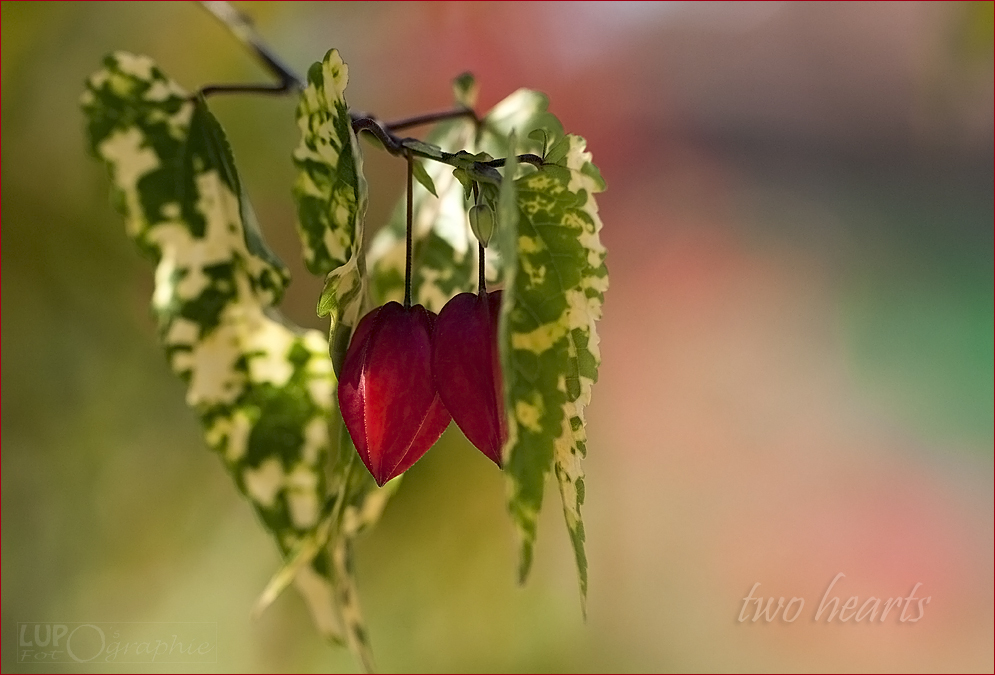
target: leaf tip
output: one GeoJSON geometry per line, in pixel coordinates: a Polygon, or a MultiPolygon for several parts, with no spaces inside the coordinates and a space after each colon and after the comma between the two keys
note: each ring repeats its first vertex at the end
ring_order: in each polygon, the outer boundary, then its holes
{"type": "Polygon", "coordinates": [[[458,76],[453,81],[453,92],[456,103],[471,109],[476,105],[479,88],[472,73],[468,72],[464,72],[458,76]]]}
{"type": "Polygon", "coordinates": [[[524,585],[526,582],[530,573],[533,560],[534,546],[532,540],[523,539],[520,544],[519,553],[518,580],[519,585],[524,585]]]}

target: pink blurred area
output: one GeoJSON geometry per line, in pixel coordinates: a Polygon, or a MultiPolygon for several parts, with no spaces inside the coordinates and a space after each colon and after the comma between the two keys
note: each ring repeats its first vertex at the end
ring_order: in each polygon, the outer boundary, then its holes
{"type": "Polygon", "coordinates": [[[662,209],[656,215],[673,229],[660,237],[652,253],[614,245],[613,287],[603,327],[603,371],[590,416],[592,432],[589,491],[593,623],[627,627],[618,634],[635,648],[657,645],[660,658],[672,657],[673,643],[715,648],[678,661],[680,668],[807,670],[985,670],[991,659],[992,571],[990,466],[983,461],[941,462],[916,434],[869,410],[850,377],[833,320],[833,295],[818,262],[792,252],[760,253],[743,250],[719,223],[671,220],[662,209]],[[832,624],[811,619],[825,590],[838,572],[846,573],[833,595],[884,598],[907,594],[918,581],[932,598],[924,619],[915,624],[832,624]],[[791,624],[735,621],[754,581],[766,596],[806,599],[801,619],[791,624]],[[626,255],[653,261],[626,268],[626,255]]]}

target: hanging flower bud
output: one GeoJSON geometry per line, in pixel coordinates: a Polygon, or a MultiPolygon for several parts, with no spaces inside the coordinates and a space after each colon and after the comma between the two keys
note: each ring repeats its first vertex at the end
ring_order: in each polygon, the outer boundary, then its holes
{"type": "Polygon", "coordinates": [[[437,389],[443,402],[466,437],[498,466],[502,467],[502,447],[508,436],[504,407],[503,384],[497,339],[497,333],[501,302],[501,290],[485,294],[462,293],[452,298],[442,310],[436,323],[433,344],[432,367],[437,389]]]}
{"type": "Polygon", "coordinates": [[[486,248],[493,233],[494,227],[494,212],[490,205],[483,203],[472,206],[469,210],[468,217],[471,229],[474,235],[481,245],[486,248]]]}
{"type": "Polygon", "coordinates": [[[410,468],[439,438],[452,419],[436,392],[431,369],[433,330],[437,316],[418,304],[407,309],[395,301],[369,312],[359,323],[346,353],[338,388],[338,397],[343,419],[363,462],[380,486],[410,468]]]}

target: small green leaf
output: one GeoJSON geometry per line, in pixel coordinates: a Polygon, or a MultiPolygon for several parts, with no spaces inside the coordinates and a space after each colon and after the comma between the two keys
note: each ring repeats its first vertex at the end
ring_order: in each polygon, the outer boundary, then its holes
{"type": "Polygon", "coordinates": [[[545,159],[548,145],[548,136],[545,130],[540,128],[541,129],[535,129],[528,134],[528,138],[536,141],[541,144],[542,149],[539,155],[545,159]]]}
{"type": "Polygon", "coordinates": [[[487,165],[481,162],[474,162],[466,168],[467,173],[471,180],[496,186],[500,185],[502,181],[502,176],[498,169],[487,165]]]}
{"type": "Polygon", "coordinates": [[[490,154],[484,152],[473,154],[466,151],[459,151],[451,158],[454,162],[455,170],[463,172],[469,182],[487,183],[496,186],[500,184],[502,177],[500,172],[495,168],[486,164],[494,159],[490,154]]]}
{"type": "Polygon", "coordinates": [[[560,138],[550,147],[546,156],[545,157],[545,161],[552,164],[560,164],[565,158],[569,150],[570,145],[567,137],[564,136],[560,138]]]}
{"type": "Polygon", "coordinates": [[[406,138],[401,141],[401,145],[418,155],[428,158],[438,160],[442,160],[445,156],[445,152],[437,145],[411,138],[406,138]]]}
{"type": "Polygon", "coordinates": [[[463,187],[464,200],[469,200],[472,193],[474,182],[470,176],[466,169],[456,167],[458,168],[453,169],[453,175],[460,183],[463,187]]]}
{"type": "Polygon", "coordinates": [[[338,375],[353,331],[359,320],[364,298],[364,280],[360,265],[364,258],[357,255],[350,258],[348,262],[328,274],[317,307],[317,313],[319,317],[331,315],[330,328],[330,350],[334,371],[338,375]]]}
{"type": "Polygon", "coordinates": [[[429,175],[422,162],[415,160],[412,163],[412,170],[414,178],[429,192],[436,197],[438,196],[434,183],[430,175],[429,175]]]}

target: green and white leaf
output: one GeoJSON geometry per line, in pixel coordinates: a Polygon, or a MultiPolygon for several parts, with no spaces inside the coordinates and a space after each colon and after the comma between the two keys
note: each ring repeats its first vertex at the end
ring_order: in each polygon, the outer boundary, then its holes
{"type": "Polygon", "coordinates": [[[362,244],[362,223],[368,200],[367,186],[362,170],[362,158],[344,94],[348,81],[348,67],[333,48],[326,55],[323,61],[312,65],[308,72],[308,83],[301,95],[297,110],[297,122],[302,134],[301,141],[293,153],[294,162],[299,171],[294,187],[294,195],[298,210],[298,225],[304,249],[304,259],[309,270],[316,274],[325,275],[348,261],[362,244]]]}
{"type": "MultiPolygon", "coordinates": [[[[220,127],[201,98],[193,100],[146,57],[119,52],[105,59],[105,68],[92,75],[81,101],[88,118],[90,148],[110,169],[115,203],[125,216],[128,234],[157,262],[152,306],[172,369],[187,383],[187,403],[199,413],[208,444],[219,453],[237,484],[286,555],[316,528],[328,496],[324,469],[330,446],[329,431],[335,382],[323,335],[289,326],[273,309],[288,281],[288,272],[264,244],[236,174],[231,152],[220,127]]],[[[323,635],[337,637],[337,615],[331,603],[331,560],[321,552],[296,578],[323,635]]]]}
{"type": "Polygon", "coordinates": [[[596,327],[608,282],[604,248],[600,242],[601,223],[594,195],[605,187],[581,137],[564,135],[558,120],[545,111],[545,96],[521,90],[497,107],[485,122],[485,145],[512,155],[523,150],[505,142],[507,130],[516,129],[538,147],[528,149],[554,162],[534,171],[528,166],[515,182],[514,194],[504,185],[500,196],[498,234],[504,262],[501,340],[509,439],[503,451],[509,484],[509,508],[520,538],[520,578],[524,580],[531,566],[538,514],[541,508],[546,476],[552,471],[556,476],[578,569],[582,604],[586,608],[587,568],[581,507],[584,500],[584,476],[580,460],[586,454],[585,407],[589,403],[600,360],[596,327]],[[508,204],[514,198],[515,210],[508,204]]]}
{"type": "Polygon", "coordinates": [[[363,227],[368,201],[368,188],[363,173],[363,162],[358,140],[352,128],[351,118],[344,94],[348,81],[348,68],[335,49],[328,51],[322,62],[313,64],[308,73],[308,82],[301,94],[297,110],[297,122],[303,136],[292,156],[299,172],[293,189],[298,212],[298,229],[303,245],[305,262],[312,273],[328,275],[316,310],[319,316],[330,315],[329,339],[335,373],[339,372],[352,332],[359,320],[365,296],[365,260],[363,252],[363,227]]]}

